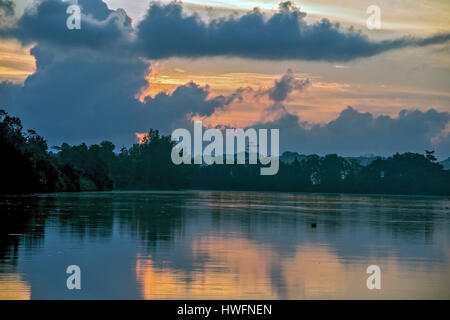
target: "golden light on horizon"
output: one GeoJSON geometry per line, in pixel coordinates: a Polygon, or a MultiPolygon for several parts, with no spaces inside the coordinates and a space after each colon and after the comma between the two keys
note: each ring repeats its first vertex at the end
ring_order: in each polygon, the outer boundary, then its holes
{"type": "MultiPolygon", "coordinates": [[[[300,73],[296,76],[311,79],[311,85],[302,92],[294,92],[283,104],[290,113],[297,114],[302,122],[323,123],[336,119],[341,111],[351,106],[362,112],[370,112],[376,116],[384,114],[395,118],[402,109],[413,109],[426,110],[433,108],[439,111],[447,111],[450,94],[446,91],[395,85],[384,85],[377,83],[367,83],[360,81],[345,82],[327,81],[315,75],[300,73]]],[[[232,73],[217,73],[191,72],[171,66],[169,61],[164,61],[154,65],[146,78],[149,83],[138,99],[143,102],[147,96],[153,97],[162,92],[170,94],[178,87],[193,82],[209,91],[209,99],[220,95],[229,96],[236,93],[236,90],[244,90],[243,100],[234,102],[224,108],[220,108],[208,117],[193,114],[192,120],[202,120],[207,127],[245,127],[271,120],[263,111],[274,103],[263,98],[255,99],[244,92],[249,90],[258,91],[263,91],[273,86],[275,81],[279,80],[283,74],[274,74],[250,72],[232,73]]],[[[348,70],[349,66],[333,65],[333,69],[348,70]]]]}
{"type": "Polygon", "coordinates": [[[144,102],[146,97],[150,97],[154,98],[157,94],[164,92],[170,94],[178,87],[193,82],[199,86],[211,88],[213,95],[229,94],[239,88],[250,87],[258,88],[271,86],[275,80],[280,78],[280,74],[270,74],[246,72],[233,72],[229,73],[215,72],[206,72],[202,71],[194,72],[171,66],[169,59],[165,61],[157,61],[153,63],[146,77],[148,84],[141,92],[138,96],[139,101],[144,102]]]}

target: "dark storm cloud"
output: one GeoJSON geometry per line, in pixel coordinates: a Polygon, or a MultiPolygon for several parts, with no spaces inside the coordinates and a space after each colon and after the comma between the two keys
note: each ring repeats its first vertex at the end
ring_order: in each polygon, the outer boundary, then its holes
{"type": "Polygon", "coordinates": [[[83,12],[92,16],[97,20],[102,21],[108,18],[109,15],[114,12],[114,10],[110,10],[107,6],[103,1],[89,0],[77,0],[77,2],[80,6],[83,12]]]}
{"type": "Polygon", "coordinates": [[[124,144],[128,145],[135,142],[135,132],[146,132],[151,128],[157,128],[167,134],[174,128],[188,124],[188,114],[194,112],[203,115],[209,115],[220,105],[223,98],[207,99],[209,92],[193,83],[178,87],[172,94],[160,93],[154,98],[147,98],[143,104],[135,98],[140,89],[148,85],[145,79],[150,63],[142,60],[108,56],[101,56],[89,51],[60,54],[55,57],[52,50],[37,46],[31,51],[38,62],[37,72],[27,78],[23,86],[4,82],[0,84],[0,107],[21,118],[26,126],[37,130],[44,136],[48,138],[51,145],[63,142],[76,143],[83,141],[90,143],[96,143],[103,139],[109,139],[120,145],[124,144]]]}
{"type": "Polygon", "coordinates": [[[207,99],[210,92],[207,88],[201,87],[192,82],[185,85],[177,87],[172,94],[162,93],[157,94],[154,98],[146,97],[145,104],[154,105],[153,109],[160,110],[161,114],[165,112],[168,118],[172,117],[177,114],[183,113],[189,110],[189,106],[196,106],[195,111],[202,115],[208,116],[212,114],[216,108],[224,104],[224,97],[220,96],[212,99],[207,99]]]}
{"type": "Polygon", "coordinates": [[[171,127],[188,124],[188,114],[209,115],[223,103],[224,97],[208,99],[209,91],[192,83],[177,88],[172,94],[162,93],[153,98],[147,98],[143,104],[136,97],[142,88],[148,85],[145,77],[149,71],[150,62],[142,59],[133,53],[128,41],[130,20],[122,10],[113,11],[108,9],[104,3],[99,0],[84,0],[79,2],[84,14],[80,30],[70,30],[66,29],[67,8],[70,3],[64,3],[58,0],[44,0],[35,8],[26,12],[16,23],[14,27],[4,29],[2,33],[17,38],[23,43],[36,43],[29,53],[36,58],[36,72],[28,77],[23,85],[18,85],[7,82],[0,83],[0,107],[21,118],[26,126],[37,130],[41,134],[49,139],[50,144],[58,144],[62,142],[77,143],[84,141],[95,143],[102,139],[109,139],[119,144],[132,144],[135,140],[134,132],[145,132],[152,128],[157,128],[168,134],[171,127]]]}
{"type": "Polygon", "coordinates": [[[291,92],[296,91],[300,91],[304,88],[310,84],[310,82],[308,79],[302,80],[296,78],[294,72],[289,68],[284,76],[280,80],[275,82],[275,86],[269,90],[269,97],[275,102],[281,102],[285,100],[291,92]]]}
{"type": "Polygon", "coordinates": [[[213,20],[209,23],[203,22],[198,16],[184,14],[182,7],[179,3],[172,3],[168,5],[152,4],[145,18],[138,26],[138,45],[146,56],[155,59],[171,57],[232,56],[259,59],[292,59],[334,61],[346,61],[358,58],[372,56],[390,50],[413,46],[423,46],[445,42],[450,39],[450,34],[444,34],[422,39],[410,37],[376,42],[371,41],[363,34],[352,29],[345,29],[325,19],[319,22],[310,24],[305,21],[305,14],[298,9],[290,2],[282,2],[279,11],[266,19],[260,11],[255,10],[237,18],[232,17],[213,20]]]}
{"type": "MultiPolygon", "coordinates": [[[[139,87],[146,85],[145,76],[148,64],[142,61],[136,60],[132,61],[108,56],[104,57],[87,52],[68,54],[55,58],[52,51],[48,52],[45,48],[38,47],[32,52],[38,61],[44,60],[43,66],[39,66],[36,72],[28,78],[15,97],[11,98],[12,102],[7,104],[7,111],[22,118],[26,126],[38,130],[43,136],[48,137],[51,143],[58,143],[65,141],[72,143],[86,140],[92,142],[102,138],[117,138],[127,132],[131,138],[133,134],[130,130],[138,119],[139,103],[133,98],[139,87]]],[[[0,96],[1,102],[4,96],[0,96]]]]}
{"type": "Polygon", "coordinates": [[[138,128],[138,132],[147,132],[151,123],[154,128],[159,128],[165,134],[170,134],[175,128],[188,128],[192,127],[191,116],[196,115],[205,116],[209,116],[217,109],[223,107],[227,100],[226,97],[220,96],[209,98],[210,92],[208,87],[201,87],[192,82],[185,85],[177,87],[174,92],[170,94],[165,92],[159,93],[153,98],[147,96],[141,115],[145,121],[141,121],[138,128]]]}
{"type": "MultiPolygon", "coordinates": [[[[397,39],[372,42],[361,32],[343,28],[325,19],[315,23],[307,23],[304,18],[306,14],[302,12],[291,2],[284,2],[280,4],[278,12],[267,17],[256,9],[239,17],[232,16],[213,20],[208,23],[203,22],[197,15],[186,15],[180,3],[160,4],[152,3],[145,17],[134,30],[130,19],[122,9],[111,10],[100,0],[82,0],[78,2],[82,10],[82,30],[70,30],[66,28],[67,8],[71,2],[63,2],[59,0],[44,0],[33,8],[26,11],[13,28],[0,27],[0,36],[15,38],[26,44],[36,42],[73,49],[81,47],[100,50],[118,46],[127,51],[126,55],[137,55],[153,59],[173,57],[232,56],[259,59],[296,59],[326,61],[344,61],[376,55],[386,51],[412,46],[424,46],[447,42],[450,38],[450,34],[441,34],[425,38],[404,37],[397,39]],[[133,37],[136,30],[137,36],[133,37]]],[[[13,5],[9,0],[0,0],[0,12],[12,13],[13,5]]]]}
{"type": "Polygon", "coordinates": [[[277,120],[271,123],[265,123],[257,126],[261,127],[280,128],[280,142],[283,150],[295,150],[305,154],[316,153],[322,154],[335,153],[342,155],[357,155],[366,154],[391,155],[397,152],[418,152],[422,153],[426,150],[437,150],[439,155],[448,157],[450,153],[450,135],[441,135],[450,120],[450,112],[441,112],[431,109],[425,112],[417,110],[402,110],[396,118],[384,115],[375,116],[370,113],[362,113],[350,107],[342,111],[338,118],[325,124],[316,124],[302,123],[297,115],[287,112],[277,120]],[[435,139],[438,135],[441,139],[435,139]]]}
{"type": "Polygon", "coordinates": [[[45,0],[31,8],[28,8],[16,23],[12,26],[0,29],[0,36],[4,38],[13,38],[19,40],[25,45],[33,43],[45,44],[49,46],[60,47],[66,50],[70,50],[79,48],[100,49],[104,50],[108,47],[129,45],[129,36],[132,31],[131,26],[131,20],[122,9],[111,11],[101,5],[107,6],[102,1],[80,1],[80,5],[82,10],[81,23],[81,29],[77,30],[69,30],[65,24],[69,16],[66,11],[70,3],[57,0],[45,0]],[[92,12],[85,12],[86,8],[92,8],[92,12]],[[99,21],[99,17],[104,18],[99,21]]]}

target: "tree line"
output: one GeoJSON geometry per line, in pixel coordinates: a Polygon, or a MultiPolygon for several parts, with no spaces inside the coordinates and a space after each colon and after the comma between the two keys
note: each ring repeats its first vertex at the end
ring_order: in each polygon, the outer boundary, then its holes
{"type": "Polygon", "coordinates": [[[4,110],[0,110],[0,165],[2,169],[2,176],[0,182],[0,194],[94,191],[106,191],[116,189],[178,189],[188,187],[188,167],[178,167],[172,164],[170,156],[171,150],[174,144],[168,136],[161,136],[156,130],[151,130],[142,144],[135,144],[130,149],[122,148],[119,153],[114,153],[115,147],[112,143],[107,141],[89,146],[84,143],[74,146],[64,143],[60,146],[54,148],[55,152],[49,152],[46,140],[30,129],[24,132],[22,124],[19,118],[9,116],[4,110]]]}
{"type": "Polygon", "coordinates": [[[363,167],[357,160],[344,158],[334,154],[324,156],[310,155],[301,160],[296,159],[291,163],[280,162],[279,174],[272,176],[260,176],[257,166],[230,166],[216,165],[204,167],[196,167],[191,187],[199,189],[247,190],[302,192],[345,193],[386,194],[450,195],[450,170],[444,170],[442,165],[438,163],[431,152],[425,155],[414,153],[397,154],[385,159],[379,157],[368,165],[363,167]]]}
{"type": "Polygon", "coordinates": [[[260,165],[212,165],[208,166],[192,165],[175,166],[170,159],[171,151],[174,145],[169,136],[160,135],[157,130],[151,130],[142,142],[129,148],[122,147],[117,153],[113,143],[106,141],[89,146],[84,143],[74,146],[64,143],[49,152],[46,140],[32,130],[25,131],[19,118],[10,116],[4,111],[0,109],[0,163],[2,170],[0,185],[0,194],[125,190],[139,190],[162,189],[167,190],[188,189],[286,191],[297,192],[367,193],[380,194],[403,194],[450,195],[450,170],[445,170],[436,160],[431,150],[423,154],[412,153],[396,154],[386,159],[377,158],[365,167],[356,159],[347,159],[334,154],[324,156],[310,155],[289,163],[280,162],[280,170],[276,176],[260,176],[260,165]]]}

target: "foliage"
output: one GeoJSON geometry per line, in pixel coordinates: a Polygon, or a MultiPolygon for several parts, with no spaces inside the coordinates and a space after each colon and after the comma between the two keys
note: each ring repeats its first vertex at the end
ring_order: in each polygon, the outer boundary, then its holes
{"type": "Polygon", "coordinates": [[[78,191],[79,187],[77,183],[79,173],[70,165],[59,167],[56,158],[47,152],[47,145],[46,141],[32,130],[28,130],[26,134],[23,133],[23,128],[20,119],[16,117],[11,117],[4,111],[0,109],[0,165],[2,169],[0,184],[0,194],[15,193],[47,192],[62,191],[78,191]]]}
{"type": "Polygon", "coordinates": [[[192,187],[198,189],[252,190],[306,192],[349,193],[396,194],[450,195],[450,170],[444,170],[442,165],[437,163],[431,151],[426,156],[415,153],[397,154],[386,159],[378,158],[367,166],[360,165],[358,161],[346,159],[334,154],[324,156],[310,155],[300,161],[296,159],[290,164],[280,162],[279,174],[272,176],[259,176],[259,166],[239,165],[226,166],[218,165],[197,167],[192,182],[192,187]]]}
{"type": "Polygon", "coordinates": [[[278,174],[274,176],[260,176],[260,165],[212,165],[208,166],[190,165],[175,166],[172,162],[170,156],[174,145],[169,136],[161,136],[157,130],[151,130],[140,144],[136,144],[128,149],[124,147],[116,154],[114,144],[108,141],[88,146],[84,143],[74,147],[64,143],[59,147],[55,147],[56,153],[48,152],[47,142],[31,129],[24,133],[20,119],[10,116],[4,111],[0,109],[0,163],[2,170],[0,184],[0,194],[43,192],[124,190],[164,189],[169,190],[188,188],[222,190],[252,190],[308,192],[402,194],[450,195],[450,171],[445,169],[438,163],[433,151],[426,151],[425,155],[414,153],[397,154],[387,159],[378,158],[368,165],[363,167],[356,159],[346,159],[335,154],[323,156],[311,155],[305,157],[300,161],[296,158],[290,163],[281,162],[278,174]]]}

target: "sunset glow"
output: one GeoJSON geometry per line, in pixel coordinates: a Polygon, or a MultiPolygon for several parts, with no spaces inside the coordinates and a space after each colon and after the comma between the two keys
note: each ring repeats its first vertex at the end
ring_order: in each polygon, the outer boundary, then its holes
{"type": "Polygon", "coordinates": [[[138,144],[144,144],[148,137],[148,133],[135,133],[136,137],[138,140],[138,144]]]}

